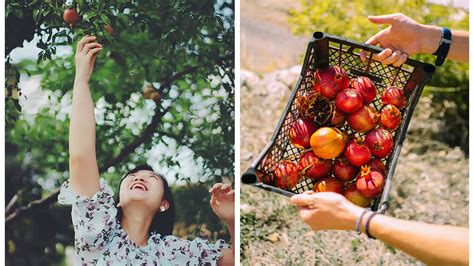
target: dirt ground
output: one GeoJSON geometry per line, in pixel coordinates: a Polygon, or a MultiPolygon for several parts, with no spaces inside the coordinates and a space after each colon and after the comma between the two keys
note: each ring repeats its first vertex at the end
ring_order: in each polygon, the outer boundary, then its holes
{"type": "Polygon", "coordinates": [[[289,24],[287,20],[290,8],[298,8],[298,1],[286,0],[241,0],[241,67],[259,73],[265,73],[279,69],[291,67],[296,63],[302,61],[301,53],[305,48],[310,37],[296,37],[291,33],[289,24]]]}

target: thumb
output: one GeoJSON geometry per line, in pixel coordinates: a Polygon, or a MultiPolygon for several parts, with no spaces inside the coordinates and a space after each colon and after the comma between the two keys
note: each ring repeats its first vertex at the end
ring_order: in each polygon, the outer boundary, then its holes
{"type": "Polygon", "coordinates": [[[373,23],[378,24],[393,24],[398,21],[399,14],[388,14],[390,15],[372,16],[368,16],[368,20],[373,23]]]}

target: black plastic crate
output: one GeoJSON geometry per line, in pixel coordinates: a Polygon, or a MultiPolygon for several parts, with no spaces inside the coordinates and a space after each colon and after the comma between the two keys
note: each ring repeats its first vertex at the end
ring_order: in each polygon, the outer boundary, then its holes
{"type": "MultiPolygon", "coordinates": [[[[372,59],[373,55],[382,51],[382,48],[349,40],[345,38],[331,35],[321,32],[315,32],[308,46],[300,76],[270,141],[241,177],[242,183],[247,184],[284,195],[289,196],[312,189],[315,180],[302,178],[295,187],[290,190],[285,190],[272,186],[273,172],[278,163],[285,158],[296,162],[304,151],[298,149],[291,144],[288,137],[288,132],[292,124],[299,116],[296,106],[296,98],[312,89],[313,73],[317,69],[326,67],[330,65],[336,65],[342,67],[347,73],[351,79],[358,76],[367,76],[373,81],[377,89],[377,97],[371,104],[378,112],[382,107],[380,96],[382,91],[389,86],[396,86],[404,89],[407,102],[406,107],[401,110],[402,116],[402,121],[400,125],[392,134],[394,142],[394,149],[388,157],[382,160],[386,164],[387,174],[383,191],[380,197],[373,200],[371,208],[375,211],[384,212],[388,207],[388,197],[394,172],[411,117],[425,85],[431,78],[435,70],[433,65],[424,63],[409,59],[401,67],[388,66],[372,59]],[[360,59],[358,52],[362,49],[368,52],[368,57],[365,62],[360,59]]],[[[347,123],[341,128],[349,134],[353,133],[357,136],[367,135],[358,133],[350,129],[347,123]]]]}

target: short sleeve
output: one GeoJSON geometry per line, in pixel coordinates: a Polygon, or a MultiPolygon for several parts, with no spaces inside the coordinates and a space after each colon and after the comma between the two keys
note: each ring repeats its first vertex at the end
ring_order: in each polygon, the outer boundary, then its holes
{"type": "Polygon", "coordinates": [[[197,238],[191,241],[182,239],[174,236],[167,236],[163,238],[164,254],[167,260],[173,265],[217,265],[218,258],[222,257],[222,248],[230,248],[222,239],[213,244],[209,243],[206,239],[197,238]]]}
{"type": "Polygon", "coordinates": [[[92,261],[93,257],[99,256],[102,250],[111,240],[116,229],[117,223],[116,218],[117,210],[115,206],[113,197],[114,193],[106,183],[104,179],[100,179],[100,190],[92,198],[76,195],[70,185],[69,179],[63,183],[58,198],[59,203],[65,205],[72,205],[71,217],[75,232],[75,244],[76,252],[83,262],[92,261]]]}

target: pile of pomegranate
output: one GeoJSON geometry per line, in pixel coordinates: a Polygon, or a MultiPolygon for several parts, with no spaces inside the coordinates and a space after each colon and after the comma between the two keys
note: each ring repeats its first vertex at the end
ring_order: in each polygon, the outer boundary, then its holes
{"type": "Polygon", "coordinates": [[[317,192],[329,191],[342,194],[353,203],[366,208],[371,204],[371,200],[381,195],[385,184],[386,168],[382,160],[391,154],[394,144],[392,134],[400,125],[402,116],[401,111],[406,105],[406,97],[403,89],[392,86],[384,89],[379,98],[382,106],[379,111],[375,109],[373,103],[377,98],[377,90],[375,85],[368,77],[360,76],[351,80],[347,73],[340,67],[336,66],[315,70],[312,90],[297,97],[296,104],[299,116],[289,129],[288,136],[291,143],[300,150],[299,159],[295,160],[286,159],[279,162],[274,171],[274,185],[280,188],[290,190],[303,178],[315,180],[313,190],[317,192]],[[351,134],[347,133],[348,128],[361,134],[351,134]]]}

